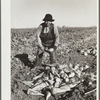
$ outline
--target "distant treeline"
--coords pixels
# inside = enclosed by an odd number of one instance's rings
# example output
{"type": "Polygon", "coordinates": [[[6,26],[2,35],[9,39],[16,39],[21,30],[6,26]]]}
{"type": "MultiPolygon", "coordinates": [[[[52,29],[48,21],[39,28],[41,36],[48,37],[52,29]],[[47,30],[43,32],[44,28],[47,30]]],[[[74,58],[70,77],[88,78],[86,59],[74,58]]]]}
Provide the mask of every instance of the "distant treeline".
{"type": "MultiPolygon", "coordinates": [[[[63,27],[58,26],[58,31],[61,32],[73,32],[85,30],[96,30],[98,28],[96,26],[90,27],[71,27],[61,26],[63,27]]],[[[11,28],[11,33],[28,33],[32,32],[32,33],[36,32],[37,28],[11,28]]]]}

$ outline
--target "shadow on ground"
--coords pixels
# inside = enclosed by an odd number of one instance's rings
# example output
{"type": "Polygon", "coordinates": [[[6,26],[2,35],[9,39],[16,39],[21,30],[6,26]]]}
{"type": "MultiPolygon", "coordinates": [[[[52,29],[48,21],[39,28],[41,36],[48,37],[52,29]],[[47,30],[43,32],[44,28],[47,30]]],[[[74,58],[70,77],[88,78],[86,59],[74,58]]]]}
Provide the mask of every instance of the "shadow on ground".
{"type": "Polygon", "coordinates": [[[24,54],[18,54],[14,56],[20,60],[20,61],[24,63],[25,66],[27,66],[31,69],[35,67],[35,61],[31,62],[28,58],[28,54],[22,53],[24,54]]]}

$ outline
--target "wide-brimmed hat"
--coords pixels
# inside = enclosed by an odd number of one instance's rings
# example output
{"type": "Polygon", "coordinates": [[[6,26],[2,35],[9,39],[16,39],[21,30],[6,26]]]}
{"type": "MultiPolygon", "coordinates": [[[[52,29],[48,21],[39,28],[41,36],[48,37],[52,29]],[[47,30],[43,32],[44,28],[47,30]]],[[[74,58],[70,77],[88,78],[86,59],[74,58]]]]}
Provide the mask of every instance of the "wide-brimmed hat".
{"type": "Polygon", "coordinates": [[[54,19],[53,19],[51,14],[46,14],[43,20],[44,21],[54,21],[54,19]]]}

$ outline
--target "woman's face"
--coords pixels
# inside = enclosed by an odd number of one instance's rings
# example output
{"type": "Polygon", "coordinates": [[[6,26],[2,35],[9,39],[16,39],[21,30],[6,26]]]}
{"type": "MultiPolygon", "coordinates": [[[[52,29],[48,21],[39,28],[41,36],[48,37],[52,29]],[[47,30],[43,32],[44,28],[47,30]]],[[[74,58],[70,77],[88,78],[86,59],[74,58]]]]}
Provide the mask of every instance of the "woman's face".
{"type": "Polygon", "coordinates": [[[49,25],[53,22],[50,21],[46,21],[46,24],[49,25]]]}

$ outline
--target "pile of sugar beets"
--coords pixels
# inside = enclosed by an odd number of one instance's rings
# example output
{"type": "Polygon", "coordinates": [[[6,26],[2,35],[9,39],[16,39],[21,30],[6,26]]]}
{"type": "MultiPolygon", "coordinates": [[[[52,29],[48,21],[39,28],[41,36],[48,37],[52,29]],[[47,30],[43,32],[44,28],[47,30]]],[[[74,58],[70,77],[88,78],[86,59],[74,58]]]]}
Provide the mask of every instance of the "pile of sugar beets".
{"type": "MultiPolygon", "coordinates": [[[[28,66],[24,64],[20,65],[20,69],[16,70],[19,72],[16,74],[13,74],[12,77],[12,94],[17,95],[19,94],[19,97],[16,99],[20,99],[20,100],[24,98],[25,100],[25,95],[20,91],[22,91],[27,94],[26,95],[30,96],[32,95],[36,96],[39,95],[43,97],[47,100],[49,99],[64,100],[96,100],[96,93],[95,95],[96,89],[96,73],[91,72],[91,68],[90,66],[86,64],[87,65],[82,66],[79,64],[74,65],[70,63],[68,64],[58,64],[60,63],[53,64],[49,64],[49,54],[46,52],[44,52],[41,66],[35,66],[35,62],[36,56],[34,56],[34,60],[33,62],[29,62],[31,61],[31,57],[25,54],[24,56],[27,56],[29,60],[28,66]],[[29,66],[34,66],[34,68],[30,69],[32,68],[29,66]]],[[[92,55],[96,58],[97,54],[96,49],[92,47],[85,50],[84,49],[80,50],[77,50],[77,52],[85,56],[92,55]]],[[[17,55],[12,59],[18,63],[21,59],[21,55],[17,55]]],[[[96,65],[93,66],[96,67],[96,65]]]]}

